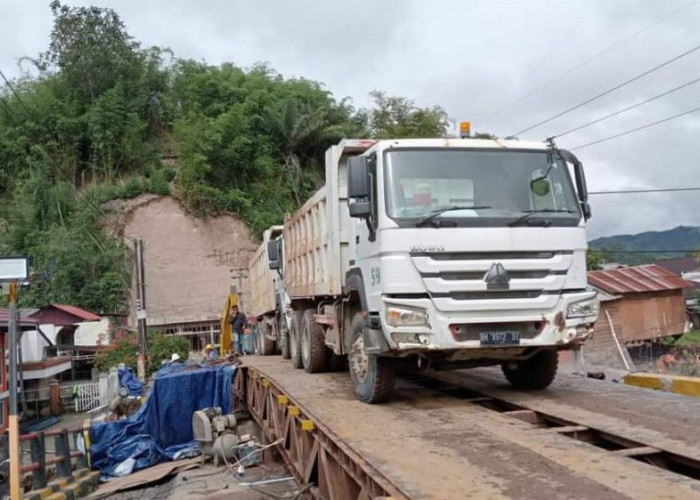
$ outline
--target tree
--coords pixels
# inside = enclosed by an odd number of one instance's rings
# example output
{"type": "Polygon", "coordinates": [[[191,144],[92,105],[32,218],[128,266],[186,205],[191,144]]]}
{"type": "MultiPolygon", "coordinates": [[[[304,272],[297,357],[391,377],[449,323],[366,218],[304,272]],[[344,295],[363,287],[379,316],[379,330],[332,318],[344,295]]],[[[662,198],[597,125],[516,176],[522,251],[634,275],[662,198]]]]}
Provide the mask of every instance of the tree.
{"type": "Polygon", "coordinates": [[[452,122],[443,108],[436,106],[429,108],[417,108],[413,100],[401,97],[389,96],[379,91],[374,91],[370,94],[373,104],[372,110],[362,112],[365,117],[368,135],[376,139],[402,138],[446,137],[452,122]]]}
{"type": "Polygon", "coordinates": [[[597,270],[601,269],[604,262],[603,254],[599,251],[593,248],[589,248],[586,254],[586,263],[588,271],[597,270]]]}
{"type": "Polygon", "coordinates": [[[39,60],[43,68],[55,67],[59,69],[63,76],[82,102],[91,103],[120,79],[132,73],[137,56],[136,51],[138,46],[127,33],[124,24],[116,13],[111,9],[92,7],[69,7],[55,0],[50,5],[54,18],[54,26],[51,33],[49,49],[41,55],[39,60]]]}

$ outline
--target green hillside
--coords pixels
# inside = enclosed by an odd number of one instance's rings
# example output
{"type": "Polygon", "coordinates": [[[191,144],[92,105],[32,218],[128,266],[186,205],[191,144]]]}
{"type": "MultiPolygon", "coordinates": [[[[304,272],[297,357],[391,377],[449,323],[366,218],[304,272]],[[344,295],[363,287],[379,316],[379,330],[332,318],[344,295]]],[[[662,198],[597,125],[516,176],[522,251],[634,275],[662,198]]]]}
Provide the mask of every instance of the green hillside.
{"type": "Polygon", "coordinates": [[[662,258],[682,257],[686,255],[700,250],[700,227],[679,226],[673,229],[662,231],[652,231],[631,235],[620,235],[600,238],[590,241],[590,247],[600,251],[600,255],[605,261],[622,263],[630,265],[636,264],[649,263],[662,258]]]}
{"type": "Polygon", "coordinates": [[[320,83],[300,78],[285,78],[264,64],[245,69],[230,62],[219,66],[177,58],[168,48],[143,47],[129,35],[116,11],[92,7],[67,7],[54,0],[50,5],[55,19],[47,51],[24,59],[23,65],[34,64],[33,72],[0,88],[0,255],[29,255],[36,275],[33,285],[22,293],[21,305],[40,306],[52,301],[70,303],[101,313],[124,312],[130,283],[128,250],[122,241],[109,237],[99,228],[114,222],[102,207],[109,200],[135,197],[142,193],[173,194],[195,215],[229,212],[243,219],[256,233],[283,220],[284,213],[293,210],[322,183],[324,149],[344,137],[417,137],[446,136],[450,120],[440,107],[418,108],[408,99],[372,92],[372,109],[355,109],[349,99],[338,99],[320,83]]]}

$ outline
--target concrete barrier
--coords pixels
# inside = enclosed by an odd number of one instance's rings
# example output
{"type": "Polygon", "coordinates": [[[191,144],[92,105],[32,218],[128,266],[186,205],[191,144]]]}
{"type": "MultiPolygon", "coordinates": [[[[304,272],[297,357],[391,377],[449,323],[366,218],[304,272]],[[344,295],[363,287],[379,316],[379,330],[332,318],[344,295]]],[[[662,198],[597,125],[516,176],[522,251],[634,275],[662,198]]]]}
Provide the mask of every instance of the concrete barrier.
{"type": "Polygon", "coordinates": [[[625,376],[624,379],[625,384],[649,389],[659,390],[690,396],[700,397],[700,378],[665,374],[649,373],[633,373],[625,376]]]}

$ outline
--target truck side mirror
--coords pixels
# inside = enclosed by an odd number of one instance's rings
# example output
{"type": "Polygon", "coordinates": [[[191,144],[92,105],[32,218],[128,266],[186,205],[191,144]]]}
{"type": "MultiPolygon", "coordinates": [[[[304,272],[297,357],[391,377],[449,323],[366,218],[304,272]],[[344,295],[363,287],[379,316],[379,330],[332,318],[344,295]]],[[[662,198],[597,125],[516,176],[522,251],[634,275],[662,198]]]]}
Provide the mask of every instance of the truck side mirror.
{"type": "Polygon", "coordinates": [[[348,194],[349,198],[357,199],[360,198],[369,198],[370,194],[370,188],[369,173],[367,157],[363,156],[350,157],[348,161],[348,194]]]}
{"type": "Polygon", "coordinates": [[[574,172],[576,187],[578,194],[580,204],[585,220],[589,220],[592,214],[590,205],[588,202],[588,195],[586,179],[582,163],[577,157],[568,151],[564,150],[559,150],[564,160],[572,164],[574,168],[574,172]]]}
{"type": "Polygon", "coordinates": [[[276,241],[269,241],[267,244],[267,249],[269,265],[269,269],[274,270],[278,270],[280,266],[279,265],[279,257],[278,246],[276,241]]]}
{"type": "Polygon", "coordinates": [[[585,220],[587,220],[591,218],[592,214],[591,208],[589,203],[587,201],[585,202],[581,202],[581,206],[582,210],[585,220]]]}
{"type": "Polygon", "coordinates": [[[351,218],[366,218],[370,217],[371,213],[371,203],[368,201],[357,201],[349,205],[349,210],[351,218]]]}
{"type": "Polygon", "coordinates": [[[371,215],[370,190],[370,181],[367,157],[363,156],[355,156],[348,159],[348,194],[349,198],[358,200],[349,205],[349,212],[351,217],[368,219],[371,215]]]}

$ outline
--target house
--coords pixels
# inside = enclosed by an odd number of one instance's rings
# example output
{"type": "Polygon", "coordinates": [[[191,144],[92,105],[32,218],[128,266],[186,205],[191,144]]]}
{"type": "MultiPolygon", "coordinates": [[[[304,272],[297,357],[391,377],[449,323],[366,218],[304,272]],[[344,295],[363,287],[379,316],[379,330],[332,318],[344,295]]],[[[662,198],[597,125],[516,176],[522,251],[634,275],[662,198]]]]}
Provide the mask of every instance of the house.
{"type": "Polygon", "coordinates": [[[79,380],[91,380],[95,355],[101,346],[109,344],[109,320],[74,306],[62,304],[51,304],[40,309],[28,310],[24,313],[35,321],[34,326],[24,331],[21,337],[21,349],[24,396],[23,407],[28,419],[55,413],[56,404],[53,400],[58,398],[60,407],[60,396],[52,393],[59,391],[59,384],[72,383],[79,380]]]}
{"type": "Polygon", "coordinates": [[[51,304],[33,312],[32,317],[37,319],[38,327],[34,330],[26,332],[22,337],[23,362],[35,363],[57,358],[69,357],[71,361],[70,373],[59,376],[59,380],[91,379],[92,363],[97,352],[101,346],[109,345],[109,320],[75,306],[60,304],[51,304]]]}
{"type": "Polygon", "coordinates": [[[686,273],[697,271],[700,267],[700,263],[697,259],[690,257],[679,257],[677,258],[662,259],[655,262],[655,264],[664,268],[679,276],[683,276],[686,273]]]}
{"type": "Polygon", "coordinates": [[[598,320],[595,324],[593,338],[585,343],[586,352],[592,353],[611,350],[622,351],[617,346],[623,347],[636,345],[668,336],[676,336],[685,332],[686,320],[686,312],[684,290],[694,285],[661,266],[653,264],[605,271],[592,271],[588,273],[588,284],[598,290],[601,303],[601,308],[598,320]]]}

